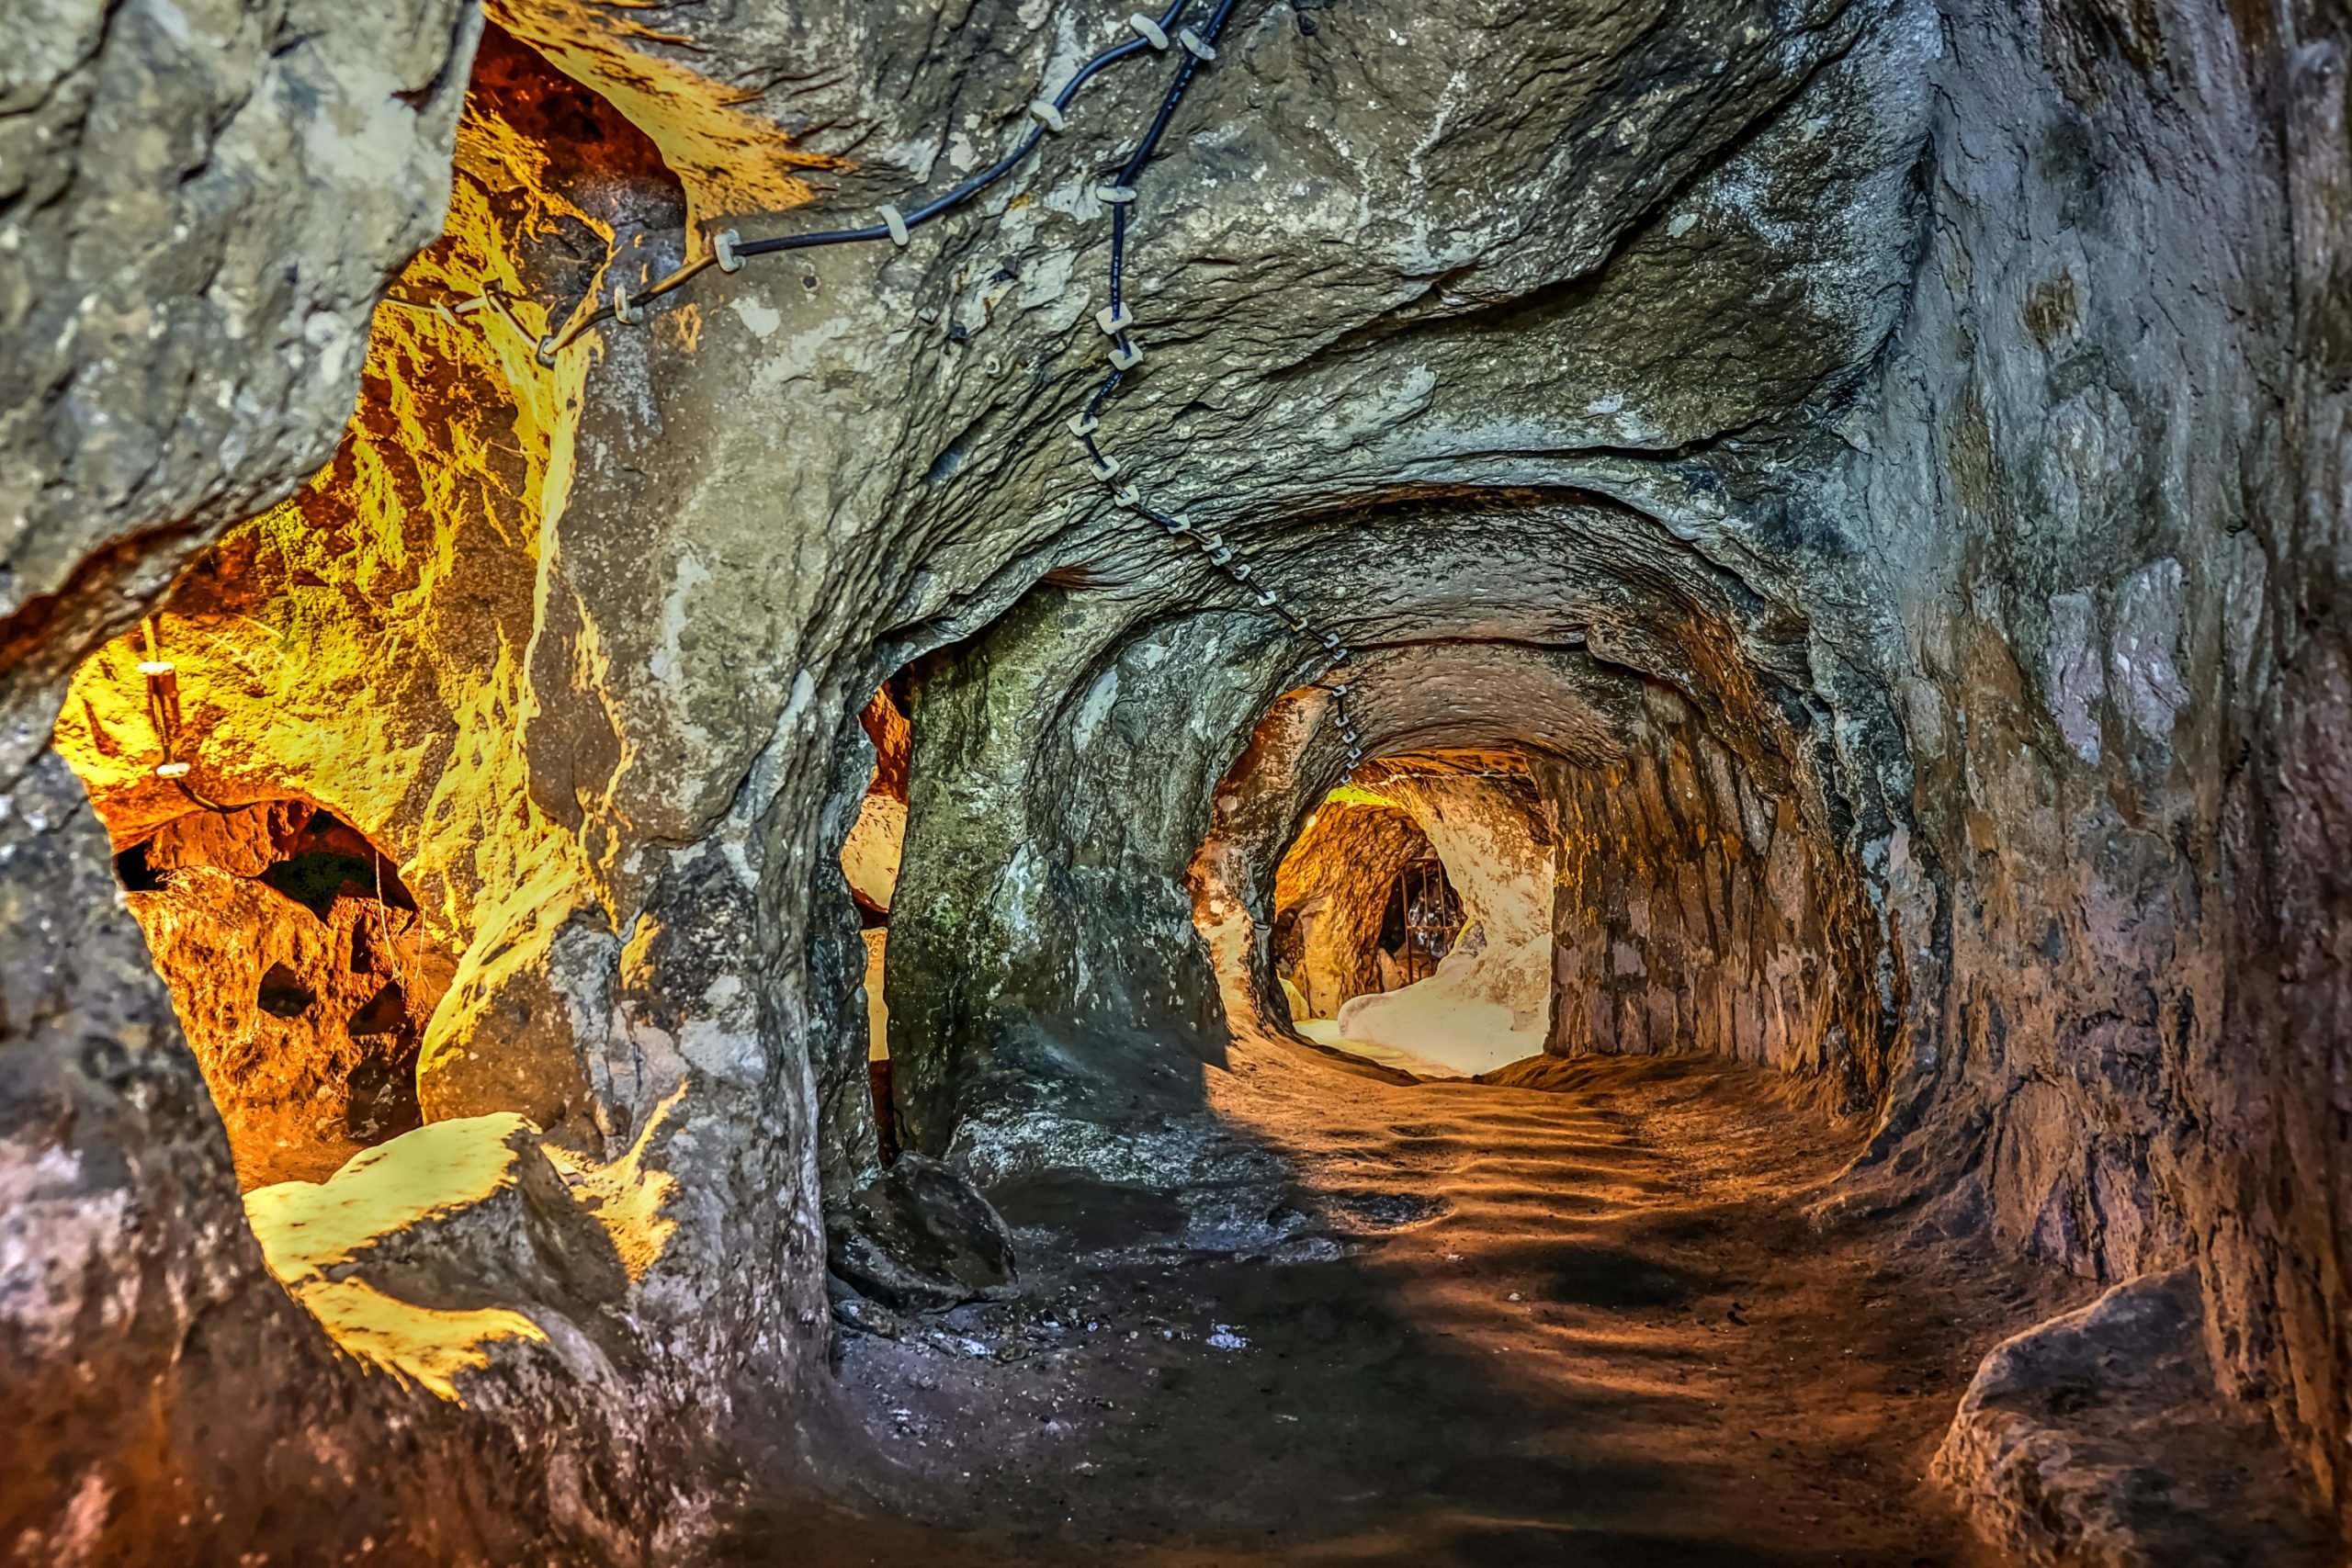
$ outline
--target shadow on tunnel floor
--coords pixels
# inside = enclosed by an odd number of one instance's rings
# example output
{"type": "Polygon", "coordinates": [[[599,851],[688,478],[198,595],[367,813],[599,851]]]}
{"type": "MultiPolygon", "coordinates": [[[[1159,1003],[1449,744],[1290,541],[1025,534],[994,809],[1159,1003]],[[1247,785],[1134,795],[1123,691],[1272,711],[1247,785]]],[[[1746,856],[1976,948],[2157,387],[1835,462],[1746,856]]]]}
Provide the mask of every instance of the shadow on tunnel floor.
{"type": "Polygon", "coordinates": [[[1009,1181],[993,1193],[1023,1245],[1023,1296],[906,1325],[899,1337],[844,1336],[841,1391],[866,1439],[838,1457],[842,1485],[822,1516],[785,1503],[745,1511],[722,1560],[742,1563],[1288,1562],[1458,1564],[1962,1565],[1989,1561],[1920,1475],[1982,1348],[2052,1306],[2047,1286],[1975,1258],[1859,1228],[1817,1233],[1799,1204],[1851,1151],[1771,1075],[1723,1064],[1603,1064],[1554,1093],[1469,1084],[1395,1085],[1333,1071],[1306,1054],[1255,1045],[1210,1082],[1214,1132],[1273,1154],[1266,1179],[1165,1191],[1062,1172],[1009,1181]]]}

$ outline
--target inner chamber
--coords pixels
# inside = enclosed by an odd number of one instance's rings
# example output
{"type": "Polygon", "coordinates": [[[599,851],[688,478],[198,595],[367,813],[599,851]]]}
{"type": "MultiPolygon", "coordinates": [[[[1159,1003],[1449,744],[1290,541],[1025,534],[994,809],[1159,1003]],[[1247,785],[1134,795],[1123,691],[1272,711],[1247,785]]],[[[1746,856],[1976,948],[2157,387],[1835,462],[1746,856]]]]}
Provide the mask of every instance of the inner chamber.
{"type": "Polygon", "coordinates": [[[1510,753],[1427,752],[1376,760],[1324,797],[1281,863],[1275,883],[1269,955],[1293,1027],[1307,1039],[1424,1076],[1474,1075],[1541,1052],[1550,1033],[1553,937],[1551,909],[1555,874],[1551,826],[1526,765],[1510,753]]]}

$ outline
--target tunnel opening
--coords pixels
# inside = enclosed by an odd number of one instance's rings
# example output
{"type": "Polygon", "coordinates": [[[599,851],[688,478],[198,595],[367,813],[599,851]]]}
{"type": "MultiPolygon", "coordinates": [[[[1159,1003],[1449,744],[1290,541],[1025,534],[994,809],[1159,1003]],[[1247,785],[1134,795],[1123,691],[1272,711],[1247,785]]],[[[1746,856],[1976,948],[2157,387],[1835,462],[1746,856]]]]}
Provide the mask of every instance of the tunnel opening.
{"type": "Polygon", "coordinates": [[[1267,954],[1292,1030],[1311,1041],[1429,1077],[1486,1072],[1542,1050],[1549,1027],[1551,857],[1546,829],[1525,763],[1506,753],[1456,750],[1375,758],[1322,797],[1283,857],[1274,878],[1267,954]]]}
{"type": "Polygon", "coordinates": [[[878,1157],[886,1166],[896,1160],[900,1146],[892,1085],[886,978],[889,915],[896,891],[906,833],[911,747],[908,675],[903,671],[882,685],[857,715],[857,723],[872,749],[873,763],[856,815],[839,852],[839,863],[858,912],[865,961],[862,984],[866,1022],[866,1075],[878,1157]]]}
{"type": "MultiPolygon", "coordinates": [[[[423,1124],[414,1076],[428,1020],[455,976],[455,958],[427,928],[396,866],[370,840],[332,812],[307,800],[263,797],[231,807],[209,801],[172,776],[155,807],[133,815],[114,856],[118,877],[224,1124],[242,1190],[287,1181],[323,1181],[356,1155],[423,1124]]],[[[157,665],[151,633],[144,665],[157,665]]]]}

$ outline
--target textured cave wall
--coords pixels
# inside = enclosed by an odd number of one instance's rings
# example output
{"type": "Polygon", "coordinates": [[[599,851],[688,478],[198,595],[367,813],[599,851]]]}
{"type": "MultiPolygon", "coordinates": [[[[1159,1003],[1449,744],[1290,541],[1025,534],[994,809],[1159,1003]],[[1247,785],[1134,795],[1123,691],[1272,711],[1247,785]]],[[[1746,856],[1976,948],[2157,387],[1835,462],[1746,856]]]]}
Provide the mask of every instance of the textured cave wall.
{"type": "Polygon", "coordinates": [[[1557,995],[1550,1049],[1559,1053],[1701,1053],[1831,1077],[1851,1109],[1862,1109],[1883,1089],[1898,1001],[1862,878],[1826,818],[1837,803],[1750,769],[1735,750],[1715,741],[1690,705],[1662,686],[1648,687],[1622,755],[1597,768],[1540,761],[1537,770],[1558,845],[1552,960],[1557,995]]]}
{"type": "MultiPolygon", "coordinates": [[[[616,1084],[603,1055],[584,1055],[575,1037],[576,999],[551,976],[614,942],[576,845],[529,802],[515,733],[529,695],[523,671],[535,624],[539,533],[570,454],[578,373],[533,364],[536,304],[583,288],[608,254],[683,219],[684,199],[651,144],[601,102],[493,28],[482,45],[458,123],[447,233],[404,269],[368,340],[356,411],[330,462],[286,502],[232,527],[175,582],[153,625],[176,692],[173,755],[190,765],[187,786],[221,805],[294,795],[331,809],[393,854],[436,946],[458,956],[458,973],[424,1042],[420,1095],[435,1118],[515,1110],[585,1148],[626,1141],[647,1104],[630,1063],[616,1084]],[[477,304],[486,288],[514,297],[516,321],[477,304]]],[[[148,649],[138,633],[107,646],[77,673],[56,733],[119,849],[196,810],[187,793],[151,771],[164,752],[136,665],[148,649]]]]}
{"type": "MultiPolygon", "coordinates": [[[[287,933],[247,881],[164,847],[228,818],[192,809],[154,764],[176,754],[192,768],[187,783],[238,805],[296,796],[365,825],[403,860],[436,950],[556,902],[564,863],[528,818],[510,735],[529,633],[543,475],[558,466],[564,376],[537,376],[527,329],[484,331],[452,310],[487,281],[516,292],[571,287],[607,242],[593,169],[551,200],[529,144],[464,91],[481,28],[471,10],[424,6],[356,20],[296,5],[58,11],[0,92],[0,420],[6,502],[16,525],[0,564],[0,1406],[22,1449],[0,1485],[0,1538],[28,1561],[176,1562],[389,1551],[413,1559],[628,1562],[690,1504],[647,1490],[630,1434],[651,1432],[599,1348],[535,1329],[462,1371],[464,1407],[339,1351],[266,1269],[248,1227],[220,1116],[110,871],[110,848],[131,846],[204,906],[197,931],[171,908],[170,889],[135,894],[167,960],[206,965],[190,991],[220,1001],[220,1037],[263,1053],[208,1064],[293,1111],[309,1081],[278,1083],[368,1040],[364,1020],[302,1040],[265,1037],[277,1021],[250,1016],[266,951],[325,997],[364,1013],[347,900],[316,931],[287,933]],[[156,731],[137,660],[144,639],[99,646],[183,576],[156,622],[182,724],[175,754],[156,731]]],[[[469,1309],[499,1291],[486,1279],[426,1303],[469,1309]]]]}
{"type": "MultiPolygon", "coordinates": [[[[1611,766],[1634,734],[1644,682],[1668,686],[1772,798],[1799,801],[1807,857],[1859,880],[1903,1027],[1882,1049],[1889,1113],[1858,1181],[1897,1199],[1974,1182],[2013,1244],[2087,1272],[2199,1269],[2213,1346],[2235,1385],[2278,1411],[2313,1475],[2342,1491],[2344,40],[2316,6],[1949,1],[1243,8],[1148,175],[1129,262],[1148,358],[1103,436],[1155,496],[1186,506],[1361,653],[1364,721],[1380,749],[1510,745],[1611,766]]],[[[1188,916],[1188,857],[1211,829],[1231,835],[1233,896],[1262,921],[1280,852],[1343,761],[1305,649],[1087,481],[1061,425],[1099,372],[1104,226],[1091,183],[1157,100],[1160,71],[1108,73],[1040,161],[908,248],[774,257],[532,367],[525,330],[424,314],[401,386],[479,377],[417,416],[473,434],[393,487],[491,475],[410,547],[360,552],[385,591],[447,604],[435,635],[465,640],[445,680],[394,649],[387,676],[431,693],[374,734],[366,711],[263,677],[244,705],[286,701],[381,780],[334,804],[413,869],[421,903],[468,954],[428,1049],[448,1111],[526,1101],[576,1144],[643,1149],[677,1229],[630,1299],[652,1418],[721,1425],[739,1373],[787,1410],[820,1404],[828,1173],[849,1168],[854,919],[835,857],[865,781],[847,724],[879,680],[947,649],[922,686],[904,884],[893,910],[894,1029],[922,1069],[903,1107],[934,1147],[1036,1078],[1169,1097],[1214,1053],[1216,992],[1188,916]],[[1256,735],[1284,750],[1228,807],[1216,785],[1256,735]]],[[[114,892],[104,837],[59,757],[43,750],[63,679],[148,604],[186,553],[328,458],[388,275],[431,235],[470,25],[441,6],[375,25],[254,4],[204,14],[233,48],[179,40],[144,8],[55,30],[0,76],[0,1024],[9,1224],[38,1287],[8,1294],[1,1387],[28,1391],[23,1430],[70,1434],[9,1510],[54,1524],[175,1518],[173,1422],[252,1393],[176,1354],[198,1317],[356,1401],[237,1223],[228,1157],[114,892]],[[68,1372],[100,1299],[133,1311],[93,1382],[68,1372]]],[[[1091,10],[983,0],[957,26],[917,5],[495,8],[662,150],[693,229],[482,178],[571,237],[562,265],[472,259],[428,300],[497,280],[559,314],[695,254],[707,227],[815,228],[935,185],[1011,139],[1039,82],[1110,39],[1091,10]]],[[[339,536],[416,516],[319,492],[252,527],[296,615],[339,536]]],[[[244,1450],[241,1497],[300,1495],[314,1450],[244,1450]]]]}
{"type": "Polygon", "coordinates": [[[272,801],[234,811],[201,811],[176,819],[117,860],[136,869],[138,884],[126,894],[224,1124],[243,1189],[285,1180],[323,1181],[354,1155],[416,1126],[422,1119],[414,1078],[424,1024],[447,987],[455,966],[447,952],[431,944],[398,876],[354,830],[300,802],[272,801]]]}
{"type": "Polygon", "coordinates": [[[1222,1060],[1225,1020],[1206,956],[1194,941],[1184,870],[1207,825],[1207,797],[1225,758],[1269,697],[1260,671],[1286,653],[1281,630],[1261,617],[1211,614],[1131,627],[1127,609],[1046,589],[1014,609],[980,638],[928,660],[915,673],[908,837],[892,921],[887,978],[895,1100],[911,1137],[931,1149],[987,1132],[997,1164],[1017,1163],[1052,1121],[1077,1113],[1121,1119],[1157,1106],[1197,1105],[1199,1063],[1222,1060]]]}
{"type": "MultiPolygon", "coordinates": [[[[357,15],[300,5],[237,4],[164,7],[51,6],[17,36],[0,74],[0,1414],[13,1458],[0,1484],[0,1538],[26,1562],[182,1562],[225,1552],[356,1553],[365,1542],[435,1560],[503,1555],[537,1536],[569,1550],[512,1432],[492,1435],[342,1357],[269,1276],[244,1219],[222,1127],[112,874],[108,840],[78,779],[47,740],[74,667],[155,599],[179,564],[224,527],[286,493],[330,456],[350,412],[375,297],[443,220],[454,125],[478,26],[463,6],[426,3],[357,15]]],[[[539,1456],[582,1434],[559,1415],[525,1445],[539,1456]]]]}
{"type": "Polygon", "coordinates": [[[2345,1118],[2347,1042],[2352,1042],[2352,926],[2339,847],[2352,838],[2352,655],[2345,612],[2344,551],[2352,523],[2352,21],[2324,4],[2284,7],[2278,49],[2256,55],[2267,121],[2278,131],[2286,162],[2293,362],[2283,378],[2284,496],[2255,524],[2271,561],[2266,642],[2278,672],[2255,708],[2260,739],[2224,791],[2224,840],[2243,879],[2228,964],[2242,979],[2230,992],[2222,1061],[2249,1050],[2277,1063],[2275,1094],[2252,1087],[2226,1100],[2233,1128],[2224,1163],[2226,1188],[2213,1199],[2215,1246],[2203,1268],[2211,1311],[2222,1318],[2222,1361],[2245,1392],[2290,1413],[2289,1429],[2335,1504],[2339,1522],[2352,1535],[2352,1339],[2342,1316],[2352,1243],[2352,1182],[2345,1118]]]}
{"type": "Polygon", "coordinates": [[[46,7],[24,28],[0,82],[0,513],[9,520],[0,566],[7,775],[44,744],[62,680],[96,641],[126,625],[188,556],[219,531],[285,494],[325,460],[347,417],[375,299],[392,271],[437,233],[447,198],[449,147],[479,22],[449,0],[415,0],[351,21],[333,6],[224,1],[167,10],[72,3],[46,7]]]}
{"type": "Polygon", "coordinates": [[[1914,1083],[1898,1086],[1886,1171],[1970,1169],[1996,1235],[2086,1276],[2113,1280],[2193,1261],[2204,1280],[2206,1333],[2223,1385],[2273,1411],[2301,1461],[2343,1506],[2346,1418],[2345,1231],[2341,885],[2341,779],[2342,619],[2334,584],[2344,514],[2341,358],[2329,335],[2344,299],[2344,19],[2315,7],[2048,5],[2022,28],[2008,7],[1952,6],[1938,76],[1930,234],[1908,321],[1886,358],[1851,479],[1895,598],[1916,828],[1889,844],[1891,908],[1911,970],[1914,1083]]]}

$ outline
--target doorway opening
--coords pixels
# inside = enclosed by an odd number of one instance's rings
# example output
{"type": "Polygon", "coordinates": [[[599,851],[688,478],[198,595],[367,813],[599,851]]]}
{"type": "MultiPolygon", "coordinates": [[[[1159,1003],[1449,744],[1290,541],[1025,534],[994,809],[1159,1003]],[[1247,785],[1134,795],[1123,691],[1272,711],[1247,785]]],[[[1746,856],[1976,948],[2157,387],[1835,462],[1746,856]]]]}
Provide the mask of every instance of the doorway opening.
{"type": "Polygon", "coordinates": [[[882,686],[859,715],[859,722],[874,749],[875,760],[859,812],[840,852],[841,866],[860,916],[865,955],[864,987],[867,1023],[867,1077],[880,1157],[885,1165],[895,1162],[899,1147],[894,1106],[888,1043],[888,1012],[884,992],[889,914],[898,881],[907,825],[911,741],[907,680],[903,672],[882,686]]]}
{"type": "Polygon", "coordinates": [[[1385,994],[1433,977],[1441,962],[1451,954],[1465,923],[1463,905],[1433,848],[1403,868],[1393,880],[1382,923],[1375,960],[1379,988],[1385,994]]]}
{"type": "Polygon", "coordinates": [[[455,964],[425,931],[413,898],[387,855],[335,814],[299,799],[264,799],[232,808],[199,809],[170,819],[117,851],[116,873],[220,1112],[243,1190],[292,1180],[322,1182],[357,1154],[424,1124],[415,1075],[426,1021],[454,977],[455,964]]]}
{"type": "Polygon", "coordinates": [[[1491,754],[1435,753],[1374,761],[1317,805],[1285,853],[1276,873],[1268,956],[1295,1030],[1310,1040],[1424,1077],[1472,1076],[1542,1052],[1550,1026],[1554,851],[1548,818],[1524,766],[1491,754]]]}

